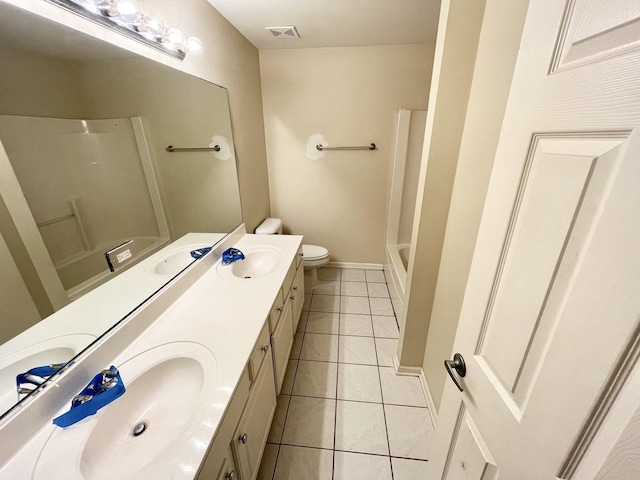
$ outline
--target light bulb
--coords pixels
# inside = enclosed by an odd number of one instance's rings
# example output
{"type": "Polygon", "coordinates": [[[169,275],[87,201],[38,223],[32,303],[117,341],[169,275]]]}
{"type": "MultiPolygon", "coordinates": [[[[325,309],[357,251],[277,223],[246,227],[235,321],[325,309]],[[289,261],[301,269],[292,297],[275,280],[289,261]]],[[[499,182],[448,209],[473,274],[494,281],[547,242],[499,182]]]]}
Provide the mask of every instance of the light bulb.
{"type": "Polygon", "coordinates": [[[112,6],[110,0],[73,0],[73,2],[83,7],[87,10],[97,14],[109,15],[112,11],[112,6]]]}
{"type": "Polygon", "coordinates": [[[198,55],[202,54],[203,50],[203,43],[196,37],[189,37],[186,42],[186,49],[189,53],[194,55],[198,55]]]}
{"type": "Polygon", "coordinates": [[[113,19],[128,26],[132,26],[139,23],[142,18],[142,14],[138,5],[134,0],[115,0],[116,17],[113,19]]]}
{"type": "Polygon", "coordinates": [[[146,36],[153,39],[161,39],[166,33],[167,29],[164,23],[159,19],[155,17],[145,16],[144,15],[143,22],[146,27],[146,36]]]}
{"type": "Polygon", "coordinates": [[[185,51],[186,45],[186,37],[182,31],[176,28],[169,28],[165,36],[166,42],[169,48],[181,51],[185,51]]]}

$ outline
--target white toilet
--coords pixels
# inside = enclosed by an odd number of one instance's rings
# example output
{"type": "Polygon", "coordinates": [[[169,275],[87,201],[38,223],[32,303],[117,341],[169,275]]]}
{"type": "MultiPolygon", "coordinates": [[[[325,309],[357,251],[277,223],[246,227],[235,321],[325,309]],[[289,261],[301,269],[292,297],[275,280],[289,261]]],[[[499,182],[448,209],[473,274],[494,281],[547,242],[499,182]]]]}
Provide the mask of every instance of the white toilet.
{"type": "MultiPolygon", "coordinates": [[[[305,279],[305,290],[308,291],[317,287],[318,281],[317,269],[327,264],[330,258],[328,250],[323,247],[315,245],[309,245],[303,244],[302,248],[303,254],[303,263],[305,279]]],[[[283,234],[282,220],[278,218],[266,218],[255,230],[255,234],[283,234]]]]}

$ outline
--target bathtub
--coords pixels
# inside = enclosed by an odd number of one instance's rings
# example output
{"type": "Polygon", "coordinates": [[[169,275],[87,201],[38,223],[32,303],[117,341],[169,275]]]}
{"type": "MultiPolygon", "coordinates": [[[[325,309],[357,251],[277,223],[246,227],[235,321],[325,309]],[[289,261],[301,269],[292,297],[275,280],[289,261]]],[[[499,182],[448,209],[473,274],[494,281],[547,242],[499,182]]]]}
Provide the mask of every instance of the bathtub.
{"type": "Polygon", "coordinates": [[[389,287],[393,306],[398,315],[398,321],[403,332],[403,319],[402,312],[406,283],[409,253],[409,245],[405,244],[399,245],[387,245],[387,260],[385,267],[386,278],[389,283],[389,287]]]}
{"type": "Polygon", "coordinates": [[[110,241],[97,247],[93,251],[87,252],[55,265],[56,269],[68,297],[74,300],[107,281],[117,274],[157,251],[168,243],[168,239],[159,237],[134,237],[118,241],[110,241]],[[134,240],[134,248],[135,260],[131,262],[114,272],[110,271],[105,258],[105,252],[129,240],[134,240]]]}

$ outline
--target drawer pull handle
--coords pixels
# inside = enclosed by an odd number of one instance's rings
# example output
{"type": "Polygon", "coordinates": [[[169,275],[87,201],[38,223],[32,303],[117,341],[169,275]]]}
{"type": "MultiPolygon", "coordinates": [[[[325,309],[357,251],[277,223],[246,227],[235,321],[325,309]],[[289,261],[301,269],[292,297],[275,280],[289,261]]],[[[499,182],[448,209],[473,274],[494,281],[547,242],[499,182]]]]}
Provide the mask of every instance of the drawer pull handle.
{"type": "Polygon", "coordinates": [[[232,472],[226,473],[225,478],[225,479],[230,480],[234,480],[236,479],[235,470],[230,471],[232,472]]]}
{"type": "Polygon", "coordinates": [[[293,287],[293,291],[296,291],[297,293],[298,288],[299,287],[295,286],[293,287]]]}
{"type": "Polygon", "coordinates": [[[277,310],[278,312],[282,312],[283,311],[283,307],[278,307],[277,310]]]}
{"type": "Polygon", "coordinates": [[[248,437],[246,433],[242,435],[237,439],[243,444],[246,444],[248,440],[248,437]]]}
{"type": "Polygon", "coordinates": [[[291,300],[295,300],[295,296],[293,294],[290,298],[291,300]]]}
{"type": "Polygon", "coordinates": [[[261,349],[264,353],[267,353],[269,349],[269,344],[266,344],[262,346],[261,349]]]}

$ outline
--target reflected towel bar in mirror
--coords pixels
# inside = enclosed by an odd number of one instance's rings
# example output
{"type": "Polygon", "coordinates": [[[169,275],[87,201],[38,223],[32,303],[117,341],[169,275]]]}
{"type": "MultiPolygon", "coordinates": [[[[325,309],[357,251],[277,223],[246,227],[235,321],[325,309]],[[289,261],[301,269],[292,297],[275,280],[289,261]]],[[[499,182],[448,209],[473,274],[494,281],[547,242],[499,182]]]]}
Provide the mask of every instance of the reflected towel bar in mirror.
{"type": "Polygon", "coordinates": [[[376,143],[370,143],[369,145],[363,146],[338,146],[332,147],[319,144],[315,148],[320,151],[329,150],[376,150],[376,143]]]}
{"type": "Polygon", "coordinates": [[[39,227],[42,227],[54,224],[65,220],[74,218],[76,216],[72,213],[66,215],[49,220],[41,222],[36,224],[38,228],[39,227]]]}
{"type": "Polygon", "coordinates": [[[164,149],[168,152],[185,152],[208,151],[216,151],[216,152],[220,151],[221,147],[218,145],[216,145],[212,147],[202,147],[184,148],[180,148],[169,145],[164,149]]]}

